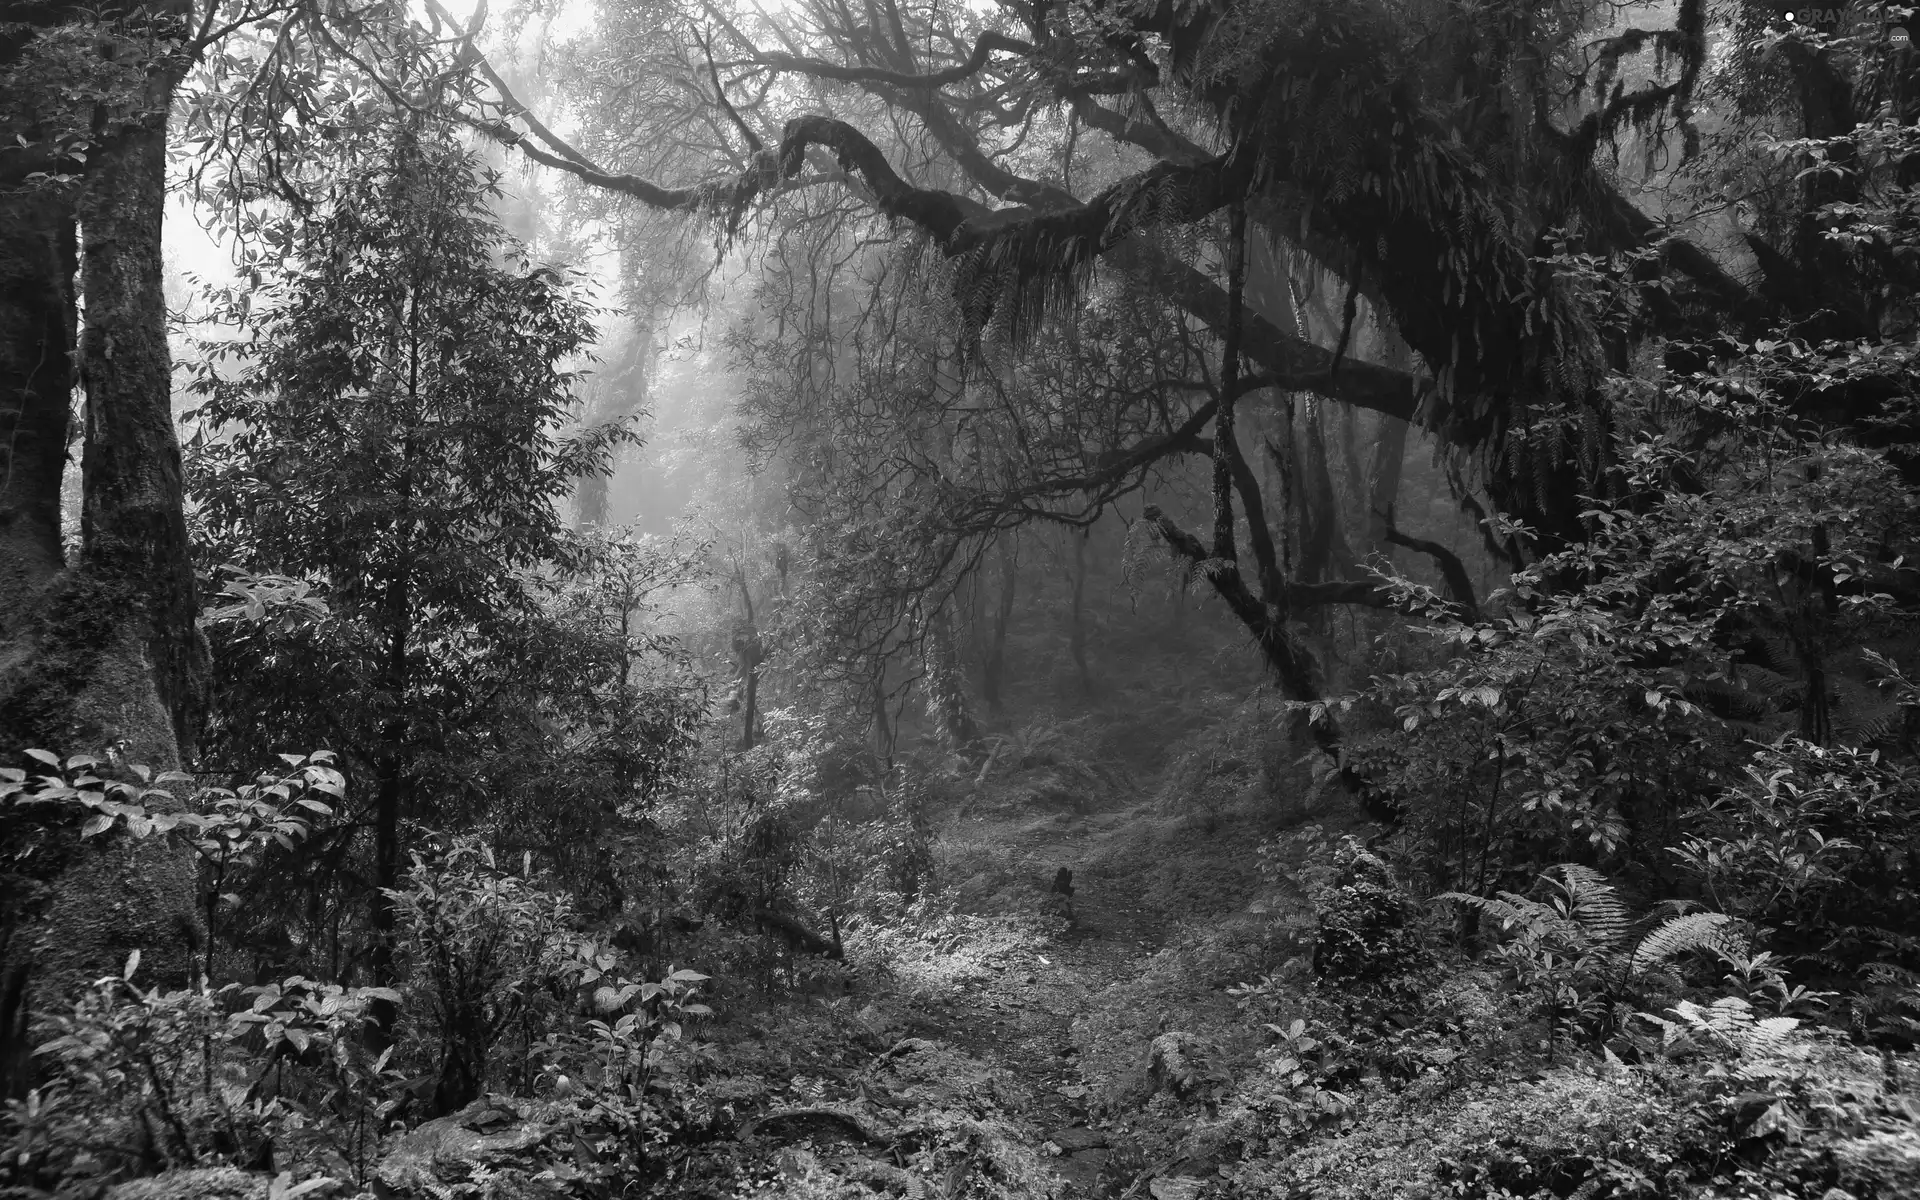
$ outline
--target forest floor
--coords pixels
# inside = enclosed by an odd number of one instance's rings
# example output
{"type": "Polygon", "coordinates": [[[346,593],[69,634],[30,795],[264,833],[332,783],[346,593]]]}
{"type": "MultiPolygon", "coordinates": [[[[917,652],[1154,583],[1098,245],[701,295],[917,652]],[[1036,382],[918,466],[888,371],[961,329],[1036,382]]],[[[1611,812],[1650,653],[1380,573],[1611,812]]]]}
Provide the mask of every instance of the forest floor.
{"type": "Polygon", "coordinates": [[[1198,812],[1169,810],[1158,787],[1140,788],[1122,771],[1087,771],[1069,756],[1043,755],[978,786],[940,820],[937,851],[957,909],[925,946],[852,943],[852,958],[885,961],[879,984],[852,1001],[887,1046],[854,1073],[850,1092],[882,1116],[927,1120],[943,1108],[986,1118],[1032,1156],[1035,1194],[1189,1196],[1216,1164],[1190,1134],[1191,1106],[1177,1102],[1155,1051],[1164,1041],[1226,1057],[1246,1036],[1226,989],[1274,968],[1286,947],[1273,936],[1306,919],[1306,898],[1283,879],[1277,888],[1260,875],[1257,848],[1281,825],[1296,825],[1307,815],[1297,808],[1280,822],[1252,766],[1235,779],[1239,799],[1198,812]],[[1050,887],[1060,867],[1073,872],[1072,918],[1050,887]],[[928,1070],[902,1070],[898,1063],[923,1056],[928,1070]]]}
{"type": "MultiPolygon", "coordinates": [[[[1023,858],[1024,877],[1041,881],[1061,866],[1075,873],[1072,919],[1059,922],[1048,937],[1001,971],[967,978],[956,996],[909,1024],[910,1034],[944,1041],[979,1061],[1010,1072],[1024,1085],[1018,1093],[1031,1097],[1028,1107],[1008,1114],[1034,1133],[1055,1172],[1080,1191],[1093,1192],[1114,1155],[1109,1120],[1092,1112],[1093,1090],[1083,1078],[1074,1028],[1115,985],[1138,975],[1160,947],[1174,915],[1155,908],[1122,877],[1100,878],[1090,873],[1100,849],[1092,827],[1084,824],[1009,849],[1023,858]]],[[[1048,893],[1037,907],[1056,912],[1062,907],[1048,893]]]]}

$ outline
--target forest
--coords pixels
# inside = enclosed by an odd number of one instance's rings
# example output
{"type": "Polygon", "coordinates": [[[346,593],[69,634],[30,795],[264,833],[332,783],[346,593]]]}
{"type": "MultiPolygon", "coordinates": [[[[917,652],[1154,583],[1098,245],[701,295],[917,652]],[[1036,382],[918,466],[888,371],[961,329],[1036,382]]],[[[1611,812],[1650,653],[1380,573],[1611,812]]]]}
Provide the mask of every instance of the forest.
{"type": "Polygon", "coordinates": [[[1915,7],[1756,0],[0,0],[0,1200],[1266,1200],[1913,1200],[1920,1188],[1920,58],[1915,7]]]}

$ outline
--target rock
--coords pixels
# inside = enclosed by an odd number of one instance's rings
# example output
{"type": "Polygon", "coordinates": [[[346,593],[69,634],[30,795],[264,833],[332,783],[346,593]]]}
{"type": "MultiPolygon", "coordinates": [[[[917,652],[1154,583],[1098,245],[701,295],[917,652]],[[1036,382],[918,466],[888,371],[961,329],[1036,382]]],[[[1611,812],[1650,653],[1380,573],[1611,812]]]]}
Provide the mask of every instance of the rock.
{"type": "Polygon", "coordinates": [[[1149,1185],[1149,1191],[1154,1200],[1195,1200],[1202,1188],[1202,1180],[1190,1177],[1160,1177],[1152,1180],[1149,1185]]]}
{"type": "Polygon", "coordinates": [[[232,1167],[169,1170],[157,1176],[129,1181],[115,1186],[106,1192],[106,1200],[266,1200],[269,1195],[269,1181],[267,1176],[248,1173],[232,1167]]]}
{"type": "Polygon", "coordinates": [[[1113,1151],[1103,1146],[1074,1152],[1071,1156],[1072,1160],[1077,1163],[1088,1163],[1097,1168],[1105,1164],[1112,1156],[1113,1151]]]}
{"type": "Polygon", "coordinates": [[[1150,1043],[1147,1072],[1155,1091],[1165,1091],[1181,1097],[1187,1096],[1203,1085],[1217,1078],[1217,1074],[1210,1064],[1211,1050],[1207,1043],[1194,1035],[1178,1031],[1160,1034],[1150,1043]]]}
{"type": "Polygon", "coordinates": [[[1047,1139],[1069,1154],[1107,1146],[1106,1136],[1096,1131],[1085,1127],[1072,1127],[1058,1130],[1049,1134],[1047,1139]]]}
{"type": "Polygon", "coordinates": [[[376,1166],[375,1176],[382,1185],[403,1195],[437,1196],[446,1194],[444,1185],[469,1181],[476,1166],[492,1171],[517,1167],[532,1175],[547,1165],[536,1160],[533,1153],[556,1131],[556,1126],[520,1121],[509,1106],[484,1098],[457,1113],[428,1121],[400,1138],[376,1166]]]}
{"type": "Polygon", "coordinates": [[[916,1053],[929,1052],[935,1049],[934,1044],[927,1039],[916,1037],[908,1037],[900,1040],[878,1057],[882,1061],[916,1053]]]}
{"type": "Polygon", "coordinates": [[[1053,1165],[1057,1174],[1069,1184],[1083,1191],[1092,1191],[1100,1178],[1101,1164],[1083,1160],[1078,1156],[1057,1160],[1053,1165]]]}

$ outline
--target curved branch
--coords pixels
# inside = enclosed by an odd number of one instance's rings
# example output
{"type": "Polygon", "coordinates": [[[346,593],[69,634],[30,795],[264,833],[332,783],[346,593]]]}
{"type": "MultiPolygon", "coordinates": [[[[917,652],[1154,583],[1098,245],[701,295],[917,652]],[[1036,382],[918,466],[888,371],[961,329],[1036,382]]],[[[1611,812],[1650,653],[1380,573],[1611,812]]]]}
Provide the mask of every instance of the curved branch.
{"type": "Polygon", "coordinates": [[[765,53],[757,55],[757,61],[775,71],[786,71],[846,82],[880,85],[919,90],[931,90],[964,80],[982,70],[993,52],[998,51],[1026,56],[1035,52],[1031,44],[998,32],[988,31],[979,35],[969,56],[964,62],[941,71],[928,74],[912,74],[876,68],[843,66],[789,54],[765,53]]]}
{"type": "Polygon", "coordinates": [[[1386,516],[1385,540],[1392,544],[1403,546],[1431,557],[1440,570],[1451,599],[1460,611],[1460,616],[1469,623],[1479,620],[1479,608],[1471,578],[1462,561],[1452,550],[1440,543],[1407,535],[1396,529],[1390,509],[1386,516]]]}
{"type": "MultiPolygon", "coordinates": [[[[564,148],[562,152],[550,151],[530,142],[525,135],[501,122],[462,117],[463,124],[505,146],[516,148],[537,162],[572,175],[591,185],[635,198],[651,207],[666,211],[694,211],[712,194],[705,188],[674,188],[657,185],[634,175],[606,172],[559,139],[543,136],[542,140],[549,141],[564,148]]],[[[529,119],[530,126],[538,124],[529,119]]],[[[522,119],[529,118],[523,111],[522,119]]]]}
{"type": "Polygon", "coordinates": [[[751,154],[760,154],[765,148],[759,137],[745,122],[729,100],[721,80],[712,54],[710,40],[697,34],[695,39],[702,49],[718,103],[745,140],[751,154]]]}
{"type": "MultiPolygon", "coordinates": [[[[1316,703],[1322,699],[1314,680],[1312,658],[1287,629],[1287,609],[1279,605],[1265,603],[1254,595],[1234,562],[1213,557],[1198,537],[1180,528],[1157,507],[1148,504],[1143,511],[1143,519],[1194,572],[1204,576],[1255,639],[1288,700],[1298,703],[1316,703]]],[[[1338,759],[1341,733],[1331,719],[1312,723],[1312,735],[1322,751],[1338,759]]]]}
{"type": "Polygon", "coordinates": [[[918,188],[900,177],[874,142],[845,121],[810,114],[788,120],[777,156],[781,174],[790,177],[798,172],[810,147],[818,146],[832,152],[841,168],[862,179],[873,195],[875,207],[890,217],[910,221],[947,247],[973,216],[988,215],[981,207],[943,190],[918,188]]]}

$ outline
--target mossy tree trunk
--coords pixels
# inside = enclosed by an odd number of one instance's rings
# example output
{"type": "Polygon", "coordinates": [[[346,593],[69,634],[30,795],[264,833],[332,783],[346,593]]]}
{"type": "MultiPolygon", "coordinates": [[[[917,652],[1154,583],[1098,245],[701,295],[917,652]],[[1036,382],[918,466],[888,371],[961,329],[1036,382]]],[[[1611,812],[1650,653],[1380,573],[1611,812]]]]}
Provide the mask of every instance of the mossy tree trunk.
{"type": "MultiPolygon", "coordinates": [[[[147,14],[138,30],[103,24],[101,46],[100,104],[116,101],[117,115],[91,147],[79,182],[13,194],[0,204],[0,409],[19,433],[0,447],[0,695],[0,759],[13,766],[27,747],[97,756],[104,764],[178,768],[200,709],[206,668],[194,624],[195,599],[182,510],[180,451],[172,419],[161,258],[167,104],[178,78],[177,65],[145,57],[159,40],[147,14]],[[78,348],[87,401],[84,444],[82,545],[78,562],[69,564],[61,546],[59,496],[67,460],[76,322],[75,260],[87,300],[87,326],[78,348]],[[129,92],[110,90],[127,79],[139,81],[129,92]]],[[[31,1016],[142,949],[148,975],[185,979],[199,937],[193,855],[158,839],[80,845],[77,838],[58,838],[66,852],[0,864],[0,1094],[19,1095],[30,1085],[31,1016]]],[[[0,112],[28,111],[39,100],[0,95],[0,112]]],[[[10,844],[27,817],[6,812],[0,820],[10,844]]],[[[38,144],[63,132],[42,122],[23,134],[38,144]]],[[[36,53],[29,39],[7,44],[11,58],[36,53]]]]}

